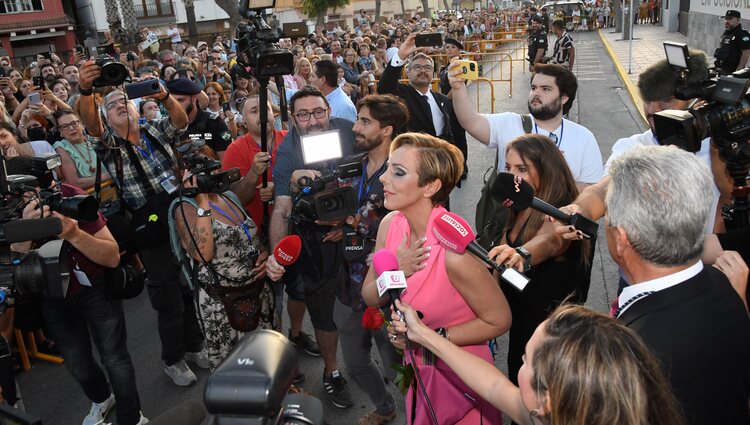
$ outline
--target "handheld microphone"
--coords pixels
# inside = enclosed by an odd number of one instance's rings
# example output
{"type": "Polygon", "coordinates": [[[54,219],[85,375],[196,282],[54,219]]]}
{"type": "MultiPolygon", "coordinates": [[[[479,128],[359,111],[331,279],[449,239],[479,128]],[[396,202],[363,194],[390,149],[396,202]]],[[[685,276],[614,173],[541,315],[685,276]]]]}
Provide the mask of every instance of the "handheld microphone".
{"type": "Polygon", "coordinates": [[[516,289],[520,291],[524,290],[530,279],[523,274],[512,268],[509,268],[499,264],[489,258],[488,253],[483,247],[476,242],[474,234],[467,222],[461,217],[454,213],[447,212],[435,220],[432,231],[439,243],[449,250],[463,255],[467,250],[472,254],[494,269],[500,272],[500,277],[516,289]]]}
{"type": "Polygon", "coordinates": [[[14,243],[44,239],[57,236],[62,232],[62,223],[60,219],[56,217],[46,217],[48,218],[30,219],[20,219],[4,223],[0,228],[0,240],[3,239],[9,243],[14,243]]]}
{"type": "Polygon", "coordinates": [[[286,267],[295,263],[300,256],[301,248],[301,238],[296,235],[288,235],[279,242],[274,249],[273,255],[277,262],[279,264],[286,267]]]}
{"type": "Polygon", "coordinates": [[[399,265],[396,256],[392,251],[386,249],[382,249],[373,254],[372,265],[378,277],[376,282],[379,296],[383,296],[387,292],[391,298],[391,302],[396,312],[400,315],[402,314],[395,306],[395,300],[400,298],[400,292],[407,287],[406,280],[404,273],[399,270],[399,265]]]}
{"type": "Polygon", "coordinates": [[[571,225],[582,232],[585,238],[589,239],[595,236],[598,230],[598,224],[591,220],[577,213],[572,215],[565,213],[557,208],[534,196],[534,191],[533,187],[521,178],[509,173],[499,173],[496,178],[490,190],[491,195],[496,201],[500,202],[503,206],[508,207],[518,212],[526,209],[530,207],[567,224],[571,225]]]}
{"type": "Polygon", "coordinates": [[[192,425],[198,425],[202,424],[207,415],[206,409],[201,401],[194,399],[189,399],[169,409],[155,418],[150,420],[148,424],[159,425],[169,425],[173,424],[192,425]]]}

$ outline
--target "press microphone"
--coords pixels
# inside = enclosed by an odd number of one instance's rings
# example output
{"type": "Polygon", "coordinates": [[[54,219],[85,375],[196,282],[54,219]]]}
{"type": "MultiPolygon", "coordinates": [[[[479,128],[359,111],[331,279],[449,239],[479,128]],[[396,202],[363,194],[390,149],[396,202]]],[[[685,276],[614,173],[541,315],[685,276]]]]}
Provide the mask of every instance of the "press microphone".
{"type": "Polygon", "coordinates": [[[494,181],[490,191],[492,197],[506,207],[508,207],[518,212],[526,209],[530,207],[534,209],[572,226],[583,233],[584,238],[590,239],[595,236],[598,230],[598,224],[591,220],[577,213],[572,215],[565,213],[557,208],[534,196],[534,188],[520,177],[509,173],[499,173],[494,181]]]}
{"type": "Polygon", "coordinates": [[[288,235],[279,242],[274,249],[273,255],[277,262],[279,264],[283,266],[289,266],[295,263],[300,255],[302,241],[300,237],[296,235],[288,235]]]}
{"type": "Polygon", "coordinates": [[[166,411],[155,418],[149,421],[149,425],[172,425],[176,424],[185,425],[198,425],[202,424],[207,415],[207,411],[202,402],[195,399],[189,399],[166,411]]]}
{"type": "Polygon", "coordinates": [[[501,278],[519,291],[523,291],[530,280],[529,278],[515,269],[506,267],[497,263],[489,258],[488,252],[480,245],[476,242],[474,234],[467,222],[461,217],[454,213],[450,212],[446,212],[434,221],[433,227],[432,231],[439,243],[449,250],[463,255],[468,249],[469,252],[500,273],[501,278]]]}
{"type": "Polygon", "coordinates": [[[376,282],[379,296],[381,297],[387,292],[391,298],[391,302],[395,311],[402,317],[402,313],[395,306],[395,300],[400,298],[400,292],[407,288],[406,278],[403,272],[399,270],[399,265],[396,255],[391,251],[387,249],[382,249],[374,253],[372,261],[372,265],[378,277],[376,282]]]}
{"type": "Polygon", "coordinates": [[[11,221],[0,225],[0,240],[4,240],[8,243],[13,243],[38,240],[57,236],[63,231],[61,219],[55,217],[46,217],[48,218],[30,219],[20,219],[11,221]]]}

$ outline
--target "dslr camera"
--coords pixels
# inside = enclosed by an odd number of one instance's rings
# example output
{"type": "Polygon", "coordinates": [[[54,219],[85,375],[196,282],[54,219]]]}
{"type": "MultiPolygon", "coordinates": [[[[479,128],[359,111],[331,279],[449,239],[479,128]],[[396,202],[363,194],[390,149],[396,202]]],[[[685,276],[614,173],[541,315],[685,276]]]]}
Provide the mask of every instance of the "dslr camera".
{"type": "Polygon", "coordinates": [[[110,56],[106,54],[98,56],[95,62],[101,69],[101,75],[91,84],[95,87],[118,86],[129,80],[130,76],[129,72],[126,66],[116,61],[110,56]]]}
{"type": "Polygon", "coordinates": [[[221,162],[200,153],[201,148],[205,145],[205,139],[194,139],[177,148],[178,152],[182,155],[182,161],[185,167],[191,174],[194,179],[194,187],[182,189],[182,196],[194,197],[202,193],[221,193],[229,190],[231,183],[238,181],[240,178],[240,173],[238,168],[234,168],[216,173],[213,172],[221,168],[221,162]]]}

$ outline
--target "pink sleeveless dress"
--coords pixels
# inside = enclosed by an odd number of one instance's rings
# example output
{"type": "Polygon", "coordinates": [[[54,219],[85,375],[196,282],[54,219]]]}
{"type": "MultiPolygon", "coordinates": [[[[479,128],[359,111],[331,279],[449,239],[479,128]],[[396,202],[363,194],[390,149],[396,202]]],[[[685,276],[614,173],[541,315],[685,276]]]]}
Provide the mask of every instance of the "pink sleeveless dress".
{"type": "MultiPolygon", "coordinates": [[[[407,279],[407,289],[402,292],[401,299],[420,312],[424,314],[423,323],[433,329],[461,324],[477,317],[453,285],[448,276],[445,264],[445,250],[437,241],[432,232],[434,220],[446,211],[442,206],[436,206],[431,213],[426,230],[427,245],[432,247],[427,266],[407,279]]],[[[502,416],[500,412],[469,389],[447,365],[435,356],[418,348],[413,353],[434,411],[440,425],[463,424],[502,424],[502,416]]],[[[417,425],[432,425],[430,414],[421,391],[415,383],[406,395],[407,423],[417,425]]],[[[405,216],[398,212],[392,219],[386,238],[385,248],[395,251],[403,239],[404,235],[410,236],[410,229],[405,216]]],[[[493,363],[488,344],[484,344],[461,347],[465,350],[488,362],[493,363]]],[[[410,356],[405,352],[404,363],[411,363],[410,356]]]]}

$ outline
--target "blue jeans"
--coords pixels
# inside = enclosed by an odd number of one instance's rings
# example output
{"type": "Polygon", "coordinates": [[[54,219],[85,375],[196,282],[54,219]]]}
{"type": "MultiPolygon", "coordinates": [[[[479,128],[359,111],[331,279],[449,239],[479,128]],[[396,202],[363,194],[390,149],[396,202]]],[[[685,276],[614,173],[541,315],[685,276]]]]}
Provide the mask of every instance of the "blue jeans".
{"type": "Polygon", "coordinates": [[[126,345],[127,338],[125,321],[121,301],[108,301],[99,289],[84,286],[79,292],[64,299],[42,298],[42,310],[47,329],[64,359],[66,367],[81,386],[85,394],[92,402],[101,403],[109,397],[111,392],[115,394],[117,422],[122,425],[136,424],[140,419],[140,403],[136,384],[134,367],[126,345]],[[107,373],[107,378],[93,356],[91,344],[93,340],[107,373]]]}

